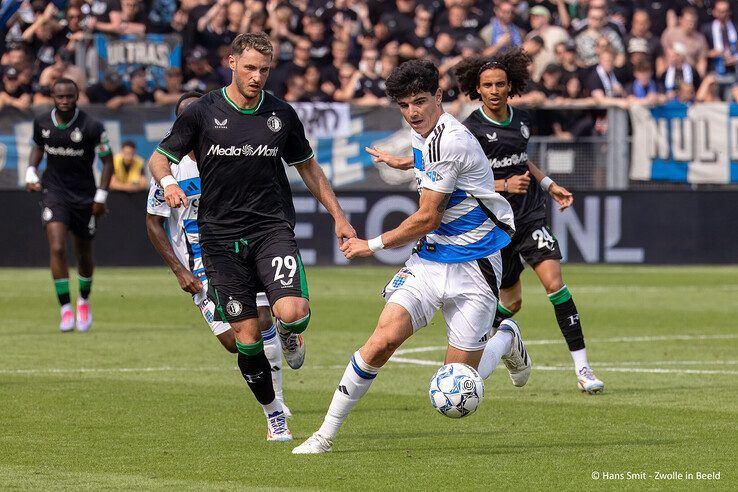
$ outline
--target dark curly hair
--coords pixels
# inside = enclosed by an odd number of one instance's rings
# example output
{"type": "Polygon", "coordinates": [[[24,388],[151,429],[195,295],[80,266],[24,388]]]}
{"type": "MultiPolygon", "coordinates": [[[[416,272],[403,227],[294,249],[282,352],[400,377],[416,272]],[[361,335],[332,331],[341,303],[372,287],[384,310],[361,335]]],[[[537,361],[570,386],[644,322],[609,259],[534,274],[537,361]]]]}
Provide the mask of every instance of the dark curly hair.
{"type": "Polygon", "coordinates": [[[434,95],[439,87],[439,72],[434,63],[428,60],[411,60],[405,62],[393,69],[386,81],[386,93],[392,100],[396,102],[400,99],[425,92],[429,92],[434,95]]]}
{"type": "Polygon", "coordinates": [[[529,79],[528,67],[532,60],[531,56],[521,48],[516,48],[491,58],[479,57],[473,57],[462,60],[452,69],[458,81],[461,91],[465,93],[473,100],[478,100],[482,98],[477,89],[481,74],[485,71],[491,69],[498,69],[504,71],[511,86],[510,97],[522,94],[529,79]]]}

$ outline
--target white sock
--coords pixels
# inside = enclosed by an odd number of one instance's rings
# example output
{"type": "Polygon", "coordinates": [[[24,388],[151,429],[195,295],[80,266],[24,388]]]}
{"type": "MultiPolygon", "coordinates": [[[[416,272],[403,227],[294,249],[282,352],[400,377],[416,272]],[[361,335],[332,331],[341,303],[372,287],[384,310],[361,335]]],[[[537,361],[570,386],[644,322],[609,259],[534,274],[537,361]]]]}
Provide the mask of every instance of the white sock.
{"type": "Polygon", "coordinates": [[[262,406],[264,412],[267,417],[276,412],[282,412],[283,410],[282,404],[279,399],[276,398],[270,403],[262,406]]]}
{"type": "Polygon", "coordinates": [[[264,343],[264,350],[271,367],[271,374],[275,395],[277,400],[284,402],[282,387],[282,362],[281,343],[276,330],[274,323],[269,329],[261,332],[264,343]]]}
{"type": "Polygon", "coordinates": [[[571,355],[574,362],[576,375],[579,375],[580,370],[585,367],[589,367],[589,363],[587,357],[585,348],[579,350],[570,352],[571,355]]]}
{"type": "Polygon", "coordinates": [[[323,423],[318,431],[324,438],[334,439],[340,427],[351,410],[359,400],[368,390],[379,369],[366,364],[361,357],[358,350],[352,356],[335,392],[323,423]]]}
{"type": "Polygon", "coordinates": [[[489,339],[486,345],[481,359],[479,364],[478,371],[480,375],[483,379],[487,379],[500,362],[501,357],[510,353],[513,336],[510,332],[502,330],[497,330],[493,337],[489,339]]]}

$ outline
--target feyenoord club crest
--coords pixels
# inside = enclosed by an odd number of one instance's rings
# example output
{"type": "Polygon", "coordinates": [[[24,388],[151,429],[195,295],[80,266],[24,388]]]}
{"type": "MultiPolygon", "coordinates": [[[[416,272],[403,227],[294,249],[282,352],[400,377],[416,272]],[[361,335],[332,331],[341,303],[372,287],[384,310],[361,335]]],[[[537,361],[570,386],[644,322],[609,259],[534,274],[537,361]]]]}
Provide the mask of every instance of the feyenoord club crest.
{"type": "Polygon", "coordinates": [[[530,136],[530,131],[528,127],[527,127],[523,122],[520,127],[520,129],[522,136],[526,139],[528,139],[530,136]]]}
{"type": "Polygon", "coordinates": [[[42,212],[42,220],[46,222],[49,222],[53,217],[53,213],[51,209],[47,207],[45,207],[42,212]]]}
{"type": "Polygon", "coordinates": [[[80,142],[81,141],[83,137],[82,133],[79,128],[75,128],[70,135],[71,140],[76,143],[80,142]]]}
{"type": "Polygon", "coordinates": [[[283,125],[281,120],[273,113],[273,115],[272,116],[268,118],[267,123],[268,128],[272,131],[276,133],[277,132],[281,129],[283,125]]]}
{"type": "Polygon", "coordinates": [[[238,300],[231,299],[226,305],[226,312],[231,316],[238,316],[242,311],[242,305],[238,300]]]}

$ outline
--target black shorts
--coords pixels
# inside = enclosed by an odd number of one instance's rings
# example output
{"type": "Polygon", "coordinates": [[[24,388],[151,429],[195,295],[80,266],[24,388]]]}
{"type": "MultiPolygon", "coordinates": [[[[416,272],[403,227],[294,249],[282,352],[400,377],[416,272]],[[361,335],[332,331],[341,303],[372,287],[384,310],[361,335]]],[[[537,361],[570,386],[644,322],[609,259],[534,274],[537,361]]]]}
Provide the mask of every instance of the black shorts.
{"type": "Polygon", "coordinates": [[[42,210],[41,217],[43,226],[51,222],[63,222],[73,234],[82,239],[86,239],[90,240],[94,238],[96,231],[96,219],[92,214],[92,204],[82,205],[70,203],[62,197],[50,190],[44,190],[41,203],[42,210]]]}
{"type": "Polygon", "coordinates": [[[558,260],[562,259],[558,242],[552,233],[545,219],[538,219],[519,226],[514,235],[511,243],[502,250],[503,270],[501,284],[502,289],[510,288],[517,282],[524,268],[523,261],[529,265],[534,266],[545,260],[551,259],[558,260]]]}
{"type": "Polygon", "coordinates": [[[271,305],[281,298],[290,296],[308,298],[308,290],[306,276],[293,231],[288,228],[280,228],[253,240],[229,241],[208,241],[202,244],[203,261],[209,282],[209,296],[216,304],[216,320],[230,322],[257,317],[256,294],[264,291],[271,305]]]}

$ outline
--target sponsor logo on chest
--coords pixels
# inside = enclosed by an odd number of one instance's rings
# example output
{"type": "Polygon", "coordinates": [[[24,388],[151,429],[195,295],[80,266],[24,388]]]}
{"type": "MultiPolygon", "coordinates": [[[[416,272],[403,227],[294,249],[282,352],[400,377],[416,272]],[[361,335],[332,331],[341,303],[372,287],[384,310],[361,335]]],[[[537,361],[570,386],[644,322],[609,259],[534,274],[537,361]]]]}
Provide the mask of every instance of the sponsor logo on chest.
{"type": "Polygon", "coordinates": [[[266,145],[260,145],[254,148],[252,145],[234,146],[225,147],[218,144],[212,144],[209,148],[207,154],[209,156],[223,156],[246,157],[250,156],[271,157],[277,157],[278,147],[269,147],[266,145]]]}
{"type": "Polygon", "coordinates": [[[526,151],[518,154],[514,154],[510,156],[498,159],[499,158],[490,159],[490,163],[492,168],[499,168],[512,166],[523,163],[526,163],[528,159],[528,155],[526,151]]]}

